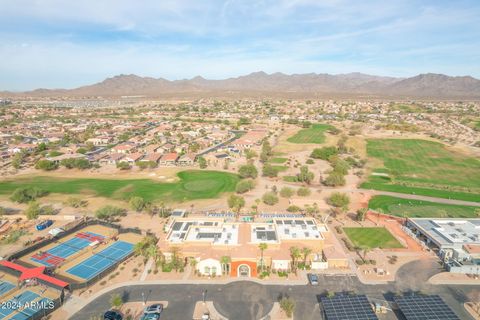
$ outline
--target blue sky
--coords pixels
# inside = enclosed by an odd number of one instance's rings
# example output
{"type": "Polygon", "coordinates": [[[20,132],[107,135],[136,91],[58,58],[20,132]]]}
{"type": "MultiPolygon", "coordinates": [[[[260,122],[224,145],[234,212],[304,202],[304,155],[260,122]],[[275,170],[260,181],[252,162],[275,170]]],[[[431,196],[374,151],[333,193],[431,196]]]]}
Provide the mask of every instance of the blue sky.
{"type": "Polygon", "coordinates": [[[471,75],[480,79],[480,0],[431,1],[391,0],[372,1],[322,0],[185,0],[82,0],[76,1],[54,0],[0,0],[0,90],[24,90],[36,88],[71,88],[100,81],[113,75],[134,73],[143,76],[162,77],[170,80],[188,78],[201,75],[212,80],[247,74],[256,71],[294,73],[341,73],[358,72],[405,77],[427,72],[442,73],[450,75],[471,75]]]}

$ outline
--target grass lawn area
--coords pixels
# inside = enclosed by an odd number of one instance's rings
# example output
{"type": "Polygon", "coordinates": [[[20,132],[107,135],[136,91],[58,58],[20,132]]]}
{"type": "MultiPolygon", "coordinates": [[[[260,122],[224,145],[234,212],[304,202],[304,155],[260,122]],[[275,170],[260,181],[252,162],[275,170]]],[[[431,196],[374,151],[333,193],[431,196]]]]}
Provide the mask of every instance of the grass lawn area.
{"type": "Polygon", "coordinates": [[[283,181],[288,182],[298,182],[297,179],[297,177],[295,176],[283,176],[283,181]]]}
{"type": "Polygon", "coordinates": [[[223,172],[213,171],[188,170],[180,172],[177,175],[180,181],[171,183],[163,183],[148,179],[115,180],[111,179],[75,179],[48,177],[36,177],[28,179],[18,179],[14,181],[4,181],[0,182],[0,194],[11,194],[16,188],[23,187],[38,187],[51,193],[76,194],[92,194],[98,196],[117,199],[128,199],[132,196],[139,196],[149,201],[181,202],[196,199],[204,199],[215,198],[223,192],[233,192],[237,183],[240,179],[237,175],[223,172]]]}
{"type": "Polygon", "coordinates": [[[282,172],[288,170],[288,167],[286,166],[276,165],[272,165],[273,168],[278,172],[282,172]]]}
{"type": "Polygon", "coordinates": [[[457,205],[453,205],[416,200],[405,199],[389,196],[379,195],[371,198],[369,202],[369,208],[373,210],[381,209],[384,213],[402,217],[404,216],[409,217],[422,217],[420,218],[435,217],[470,218],[477,218],[476,209],[480,210],[480,207],[457,205]]]}
{"type": "Polygon", "coordinates": [[[367,153],[369,157],[378,159],[383,161],[383,167],[374,168],[374,172],[388,173],[386,176],[371,175],[366,182],[361,185],[361,188],[381,190],[438,197],[480,202],[480,160],[454,152],[441,143],[424,140],[412,139],[368,139],[367,144],[367,153]]]}
{"type": "Polygon", "coordinates": [[[288,159],[289,158],[279,157],[275,157],[271,159],[270,160],[269,162],[273,164],[281,164],[285,163],[288,159]]]}
{"type": "Polygon", "coordinates": [[[324,133],[333,127],[331,125],[323,124],[314,124],[309,128],[301,130],[291,137],[287,139],[288,142],[300,144],[320,144],[325,142],[325,137],[324,133]]]}
{"type": "Polygon", "coordinates": [[[374,248],[380,248],[384,249],[395,248],[403,248],[399,241],[385,228],[381,227],[372,227],[368,228],[356,227],[351,227],[349,228],[343,228],[348,237],[355,247],[359,247],[360,248],[365,247],[373,249],[374,248]]]}

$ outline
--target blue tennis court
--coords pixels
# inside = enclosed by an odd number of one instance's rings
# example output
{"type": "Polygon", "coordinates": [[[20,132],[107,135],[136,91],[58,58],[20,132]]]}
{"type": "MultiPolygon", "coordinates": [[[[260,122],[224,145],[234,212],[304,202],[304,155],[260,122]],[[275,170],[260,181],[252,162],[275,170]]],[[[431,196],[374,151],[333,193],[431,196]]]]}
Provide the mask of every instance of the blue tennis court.
{"type": "Polygon", "coordinates": [[[112,245],[97,253],[73,267],[66,271],[66,272],[78,277],[88,280],[92,278],[104,270],[113,265],[127,256],[133,251],[133,244],[127,242],[121,241],[117,241],[112,245]]]}
{"type": "MultiPolygon", "coordinates": [[[[88,239],[75,236],[63,243],[61,243],[45,252],[41,255],[35,255],[30,258],[32,260],[47,266],[52,266],[57,265],[70,256],[83,249],[87,247],[93,242],[88,239]]],[[[87,234],[97,237],[103,237],[103,236],[89,232],[87,234]]]]}
{"type": "Polygon", "coordinates": [[[0,280],[0,296],[2,296],[7,293],[14,288],[15,288],[15,285],[7,281],[0,280]]]}
{"type": "MultiPolygon", "coordinates": [[[[5,303],[5,306],[22,306],[33,301],[39,297],[39,295],[31,291],[26,291],[19,294],[21,295],[16,296],[5,303]]],[[[8,316],[17,310],[16,308],[10,308],[6,307],[8,308],[0,308],[0,319],[6,318],[8,316]]]]}
{"type": "Polygon", "coordinates": [[[40,300],[35,302],[35,304],[18,312],[18,313],[14,315],[9,319],[14,320],[27,320],[33,318],[36,314],[40,312],[45,308],[52,308],[53,304],[52,300],[51,300],[47,298],[43,298],[40,300]]]}

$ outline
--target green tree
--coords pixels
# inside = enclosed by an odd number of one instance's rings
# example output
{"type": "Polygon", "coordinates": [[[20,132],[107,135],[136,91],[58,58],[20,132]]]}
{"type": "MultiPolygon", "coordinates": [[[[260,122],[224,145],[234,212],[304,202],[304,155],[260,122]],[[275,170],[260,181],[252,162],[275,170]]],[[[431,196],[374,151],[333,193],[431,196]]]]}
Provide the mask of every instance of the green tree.
{"type": "Polygon", "coordinates": [[[121,161],[116,164],[116,167],[121,170],[127,170],[131,168],[130,164],[129,163],[125,161],[121,161]]]}
{"type": "Polygon", "coordinates": [[[345,176],[337,172],[331,172],[329,175],[323,182],[324,185],[333,187],[338,186],[343,186],[347,183],[346,182],[345,176]]]}
{"type": "Polygon", "coordinates": [[[75,208],[85,207],[88,205],[88,201],[75,197],[69,197],[65,202],[66,205],[75,208]]]}
{"type": "Polygon", "coordinates": [[[301,252],[299,248],[295,246],[291,247],[290,246],[289,252],[290,250],[291,264],[291,268],[294,273],[298,272],[297,271],[298,260],[301,256],[301,252]]]}
{"type": "Polygon", "coordinates": [[[288,187],[283,187],[280,191],[280,196],[284,198],[291,198],[294,194],[295,193],[293,189],[288,187]]]}
{"type": "Polygon", "coordinates": [[[223,256],[220,258],[220,262],[222,267],[222,274],[224,274],[224,275],[229,273],[229,271],[231,260],[230,256],[223,256]]]}
{"type": "Polygon", "coordinates": [[[138,212],[140,212],[144,209],[145,209],[147,203],[146,202],[142,197],[136,196],[134,196],[130,198],[129,203],[130,207],[134,210],[138,212]]]}
{"type": "Polygon", "coordinates": [[[250,160],[258,156],[257,154],[254,150],[250,149],[246,149],[244,152],[245,156],[247,160],[250,160]]]}
{"type": "Polygon", "coordinates": [[[264,269],[264,264],[265,266],[264,259],[264,252],[268,247],[267,243],[260,243],[258,246],[261,252],[261,270],[263,273],[264,269]]]}
{"type": "Polygon", "coordinates": [[[198,163],[200,168],[203,169],[207,168],[207,163],[206,159],[202,156],[199,156],[197,159],[198,163]]]}
{"type": "Polygon", "coordinates": [[[30,201],[27,208],[25,211],[25,214],[28,220],[32,220],[37,219],[41,212],[39,203],[35,201],[30,201]]]}
{"type": "Polygon", "coordinates": [[[295,308],[295,302],[293,299],[284,297],[279,302],[281,308],[285,313],[288,318],[291,318],[293,315],[295,308]]]}
{"type": "Polygon", "coordinates": [[[356,219],[358,221],[364,221],[366,216],[366,214],[368,210],[367,208],[361,208],[357,210],[356,219]]]}
{"type": "Polygon", "coordinates": [[[317,159],[328,160],[331,156],[339,154],[337,148],[332,146],[333,147],[329,147],[315,148],[312,152],[310,156],[312,158],[317,159]]]}
{"type": "Polygon", "coordinates": [[[343,211],[346,211],[350,202],[349,196],[347,194],[338,192],[335,192],[331,194],[331,195],[327,200],[328,204],[332,205],[334,207],[339,208],[343,211]]]}
{"type": "Polygon", "coordinates": [[[251,190],[255,187],[255,181],[251,179],[246,179],[238,182],[236,186],[236,192],[242,194],[240,193],[245,193],[251,190]]]}
{"type": "Polygon", "coordinates": [[[44,159],[43,160],[39,160],[35,165],[35,168],[39,170],[49,171],[54,170],[58,168],[58,166],[55,162],[44,159]]]}
{"type": "Polygon", "coordinates": [[[346,175],[347,174],[349,169],[350,169],[350,165],[345,161],[341,159],[337,159],[333,164],[333,171],[342,175],[346,175]]]}
{"type": "Polygon", "coordinates": [[[120,308],[123,304],[124,302],[122,296],[119,294],[113,294],[110,299],[110,301],[111,307],[116,308],[120,308]]]}
{"type": "Polygon", "coordinates": [[[254,179],[257,178],[258,174],[258,172],[256,168],[253,164],[246,164],[248,165],[244,165],[239,168],[239,175],[243,178],[250,178],[254,179]]]}
{"type": "Polygon", "coordinates": [[[311,249],[307,247],[303,247],[301,250],[301,254],[303,258],[303,263],[305,269],[306,265],[306,264],[308,256],[312,253],[312,249],[311,249]]]}
{"type": "Polygon", "coordinates": [[[266,163],[268,164],[264,164],[262,171],[262,175],[268,177],[277,177],[278,173],[278,171],[275,167],[270,164],[266,163]]]}
{"type": "Polygon", "coordinates": [[[309,184],[313,181],[314,177],[314,175],[311,171],[310,173],[308,166],[302,166],[301,168],[300,166],[300,171],[298,175],[297,173],[297,179],[299,182],[303,182],[309,184]]]}
{"type": "Polygon", "coordinates": [[[233,210],[236,214],[238,216],[240,212],[240,211],[245,205],[245,200],[243,197],[232,194],[227,200],[229,208],[233,210]]]}
{"type": "Polygon", "coordinates": [[[22,187],[14,190],[14,191],[10,197],[10,200],[14,202],[21,203],[27,203],[31,201],[35,200],[40,197],[42,197],[48,194],[48,192],[39,188],[35,187],[22,187]]]}
{"type": "Polygon", "coordinates": [[[306,197],[304,196],[309,196],[311,192],[309,188],[305,187],[300,187],[297,191],[297,195],[299,196],[306,197]]]}
{"type": "Polygon", "coordinates": [[[111,205],[107,205],[95,211],[95,217],[102,220],[112,220],[117,217],[126,215],[126,210],[122,208],[116,207],[111,205]]]}
{"type": "Polygon", "coordinates": [[[25,157],[25,153],[23,152],[18,152],[17,154],[16,152],[12,159],[12,163],[11,161],[12,166],[16,169],[20,169],[22,164],[23,164],[25,157]]]}
{"type": "Polygon", "coordinates": [[[279,201],[279,199],[277,195],[273,192],[266,192],[262,197],[262,202],[266,204],[272,206],[278,203],[279,201]]]}

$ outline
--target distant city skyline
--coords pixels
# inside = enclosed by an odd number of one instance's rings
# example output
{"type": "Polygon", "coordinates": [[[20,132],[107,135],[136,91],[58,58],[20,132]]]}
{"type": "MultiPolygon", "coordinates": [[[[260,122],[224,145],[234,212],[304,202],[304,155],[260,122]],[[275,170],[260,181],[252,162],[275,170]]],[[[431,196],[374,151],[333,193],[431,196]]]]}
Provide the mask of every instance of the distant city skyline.
{"type": "Polygon", "coordinates": [[[407,77],[430,72],[455,76],[470,75],[480,79],[480,1],[373,1],[311,0],[217,1],[213,0],[165,1],[62,1],[58,0],[34,1],[29,0],[9,1],[0,0],[0,17],[4,27],[0,29],[0,90],[24,91],[39,88],[72,88],[97,82],[118,74],[136,74],[140,76],[162,77],[171,80],[190,78],[200,75],[209,79],[223,79],[258,71],[291,73],[329,73],[334,74],[356,72],[385,76],[407,77]]]}

